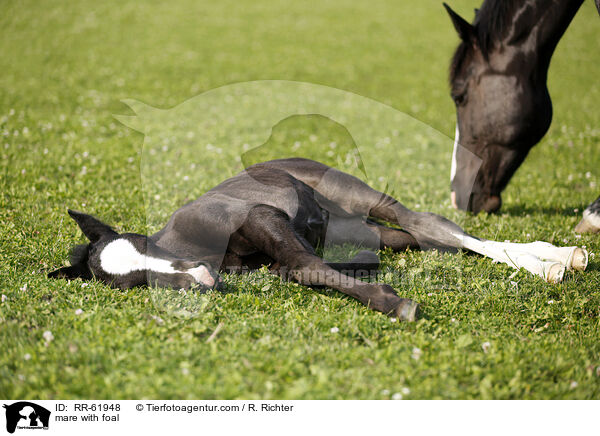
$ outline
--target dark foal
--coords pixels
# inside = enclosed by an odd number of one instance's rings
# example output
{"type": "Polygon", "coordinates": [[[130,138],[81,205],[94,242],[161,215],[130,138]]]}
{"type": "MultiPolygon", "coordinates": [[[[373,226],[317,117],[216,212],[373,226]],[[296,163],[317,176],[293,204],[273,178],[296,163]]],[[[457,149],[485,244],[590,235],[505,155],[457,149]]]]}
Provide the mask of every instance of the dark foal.
{"type": "MultiPolygon", "coordinates": [[[[485,0],[471,25],[445,5],[461,40],[453,58],[450,70],[451,94],[456,106],[457,124],[451,176],[452,203],[455,207],[477,213],[481,211],[494,212],[501,208],[501,194],[531,148],[547,133],[552,117],[552,103],[547,87],[547,78],[550,61],[556,46],[584,0],[485,0]]],[[[600,215],[597,215],[597,223],[600,229],[600,215]]]]}
{"type": "Polygon", "coordinates": [[[126,288],[142,285],[154,285],[181,288],[199,287],[211,288],[219,285],[218,270],[233,272],[268,264],[285,277],[306,285],[328,286],[355,298],[372,309],[406,320],[416,320],[419,304],[401,297],[387,284],[364,282],[355,277],[355,270],[375,270],[379,262],[375,253],[364,251],[348,262],[327,263],[315,254],[315,248],[325,240],[334,243],[358,243],[377,249],[388,247],[398,251],[414,248],[468,249],[518,268],[522,267],[551,282],[560,282],[566,268],[585,269],[588,253],[577,247],[558,248],[546,243],[512,244],[482,240],[468,235],[457,225],[438,215],[411,211],[390,196],[375,190],[355,177],[311,160],[293,158],[260,163],[223,182],[196,200],[178,209],[163,229],[151,236],[119,234],[95,218],[78,212],[68,211],[89,239],[91,244],[76,247],[70,265],[50,273],[51,277],[99,279],[115,287],[126,288]],[[401,230],[375,223],[372,218],[402,226],[401,230]]]}

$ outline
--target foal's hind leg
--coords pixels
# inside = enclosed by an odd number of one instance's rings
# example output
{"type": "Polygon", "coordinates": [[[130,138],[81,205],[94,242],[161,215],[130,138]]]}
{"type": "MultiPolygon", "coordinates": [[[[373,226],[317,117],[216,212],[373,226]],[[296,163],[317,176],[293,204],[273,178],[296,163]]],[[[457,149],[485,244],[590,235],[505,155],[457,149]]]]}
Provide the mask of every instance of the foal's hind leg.
{"type": "Polygon", "coordinates": [[[281,274],[304,285],[317,285],[330,287],[340,291],[360,301],[371,308],[392,316],[396,316],[403,320],[412,321],[418,317],[418,304],[408,299],[400,298],[388,284],[367,283],[340,273],[328,265],[313,252],[305,240],[295,232],[286,214],[279,210],[269,206],[261,205],[253,208],[249,213],[245,222],[239,230],[240,234],[261,251],[265,253],[279,263],[281,274]]]}
{"type": "MultiPolygon", "coordinates": [[[[408,232],[383,226],[360,216],[352,217],[341,217],[330,214],[324,243],[339,244],[349,243],[376,250],[390,247],[395,251],[403,251],[408,248],[419,249],[419,244],[408,232]]],[[[379,266],[379,257],[372,251],[362,250],[353,259],[343,262],[326,262],[331,267],[346,274],[352,273],[355,278],[374,274],[379,266]]]]}
{"type": "Polygon", "coordinates": [[[408,248],[413,249],[420,249],[419,245],[416,239],[406,231],[401,230],[388,227],[367,219],[361,216],[351,217],[338,217],[334,215],[330,215],[327,227],[326,238],[326,242],[336,244],[350,243],[360,245],[367,248],[376,249],[391,248],[395,251],[403,251],[408,248]]]}
{"type": "Polygon", "coordinates": [[[513,247],[506,247],[499,243],[495,243],[490,246],[487,241],[479,239],[468,234],[460,227],[446,218],[432,213],[410,211],[391,196],[375,190],[357,178],[333,169],[328,169],[317,182],[311,184],[324,199],[319,199],[328,210],[340,209],[347,214],[375,217],[399,225],[414,238],[421,248],[466,249],[505,263],[517,269],[522,267],[550,282],[561,282],[566,266],[560,261],[544,261],[546,256],[539,257],[529,252],[527,247],[515,251],[513,247]]]}

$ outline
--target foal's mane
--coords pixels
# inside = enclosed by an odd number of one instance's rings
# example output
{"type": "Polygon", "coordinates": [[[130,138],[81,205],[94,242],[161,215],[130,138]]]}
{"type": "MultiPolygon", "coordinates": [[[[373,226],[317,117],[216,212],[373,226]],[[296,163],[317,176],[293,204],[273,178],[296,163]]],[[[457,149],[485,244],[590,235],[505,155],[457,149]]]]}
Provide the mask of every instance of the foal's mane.
{"type": "MultiPolygon", "coordinates": [[[[513,0],[485,0],[481,6],[476,12],[475,18],[472,24],[474,28],[477,43],[484,56],[487,57],[495,42],[501,40],[505,35],[507,30],[510,26],[513,14],[516,6],[523,1],[513,0]]],[[[450,82],[453,83],[468,52],[469,45],[462,40],[454,54],[450,68],[450,82]]]]}

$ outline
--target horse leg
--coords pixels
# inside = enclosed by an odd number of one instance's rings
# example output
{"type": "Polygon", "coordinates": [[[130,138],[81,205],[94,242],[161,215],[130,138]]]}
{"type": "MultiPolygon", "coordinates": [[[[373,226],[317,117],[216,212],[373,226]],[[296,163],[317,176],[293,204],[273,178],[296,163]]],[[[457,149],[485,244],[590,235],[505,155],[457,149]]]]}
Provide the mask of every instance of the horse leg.
{"type": "Polygon", "coordinates": [[[330,214],[327,226],[326,239],[327,243],[339,244],[350,243],[373,249],[378,249],[391,248],[395,251],[403,251],[408,248],[413,249],[418,249],[420,244],[408,233],[400,229],[396,229],[388,227],[367,219],[361,216],[349,217],[340,217],[330,214]]]}
{"type": "Polygon", "coordinates": [[[323,174],[318,183],[313,183],[313,188],[324,198],[317,198],[321,205],[329,210],[339,210],[350,215],[358,215],[377,218],[398,225],[413,237],[419,247],[423,249],[435,248],[442,249],[464,249],[476,252],[517,269],[523,268],[550,282],[560,282],[564,276],[565,264],[555,260],[547,247],[541,259],[536,254],[541,254],[539,249],[533,254],[528,252],[527,248],[519,250],[509,246],[502,246],[503,243],[483,240],[470,235],[452,221],[433,213],[412,211],[390,196],[372,188],[357,178],[334,169],[329,169],[323,174]]]}
{"type": "Polygon", "coordinates": [[[576,233],[596,233],[600,231],[600,197],[599,197],[585,209],[583,213],[583,217],[580,221],[575,228],[576,233]]]}
{"type": "MultiPolygon", "coordinates": [[[[326,232],[325,243],[338,244],[350,243],[374,250],[390,247],[395,251],[403,251],[409,248],[419,248],[417,241],[409,234],[401,230],[387,227],[366,219],[360,216],[350,217],[346,216],[342,217],[334,215],[329,215],[326,232]]],[[[379,266],[379,257],[372,251],[362,250],[354,258],[343,262],[325,262],[331,267],[346,274],[352,273],[352,277],[360,277],[374,274],[379,266]]]]}
{"type": "Polygon", "coordinates": [[[408,299],[400,298],[390,285],[375,283],[368,283],[340,273],[320,259],[301,236],[296,233],[287,215],[278,209],[264,205],[260,205],[253,208],[249,213],[246,220],[239,230],[240,234],[258,249],[276,261],[279,265],[281,275],[308,286],[314,285],[330,287],[346,294],[358,300],[370,308],[407,321],[414,321],[418,316],[419,305],[408,299]]]}
{"type": "Polygon", "coordinates": [[[443,248],[460,248],[469,250],[490,258],[495,261],[504,263],[516,269],[523,268],[551,283],[557,283],[562,281],[566,269],[573,269],[584,270],[587,265],[588,256],[586,251],[577,247],[556,247],[549,243],[538,241],[527,244],[506,243],[481,239],[468,234],[455,224],[445,218],[431,213],[407,212],[405,208],[398,208],[392,203],[380,209],[374,209],[373,215],[402,225],[421,244],[427,246],[439,246],[443,248]]]}

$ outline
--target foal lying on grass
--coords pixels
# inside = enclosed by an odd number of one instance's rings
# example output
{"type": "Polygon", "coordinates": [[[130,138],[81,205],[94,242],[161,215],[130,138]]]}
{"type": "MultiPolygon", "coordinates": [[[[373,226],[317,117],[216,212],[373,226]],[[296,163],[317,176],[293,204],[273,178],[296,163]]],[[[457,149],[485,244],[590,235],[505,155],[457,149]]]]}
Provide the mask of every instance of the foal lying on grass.
{"type": "Polygon", "coordinates": [[[177,210],[163,229],[151,236],[127,233],[119,234],[92,216],[73,211],[68,211],[91,243],[74,247],[70,265],[50,273],[50,277],[97,279],[117,288],[151,285],[177,288],[217,288],[220,281],[216,271],[236,271],[268,264],[283,276],[305,285],[329,286],[355,298],[373,309],[410,322],[418,317],[419,304],[401,297],[387,284],[365,282],[358,279],[355,272],[376,269],[379,263],[375,253],[364,251],[346,263],[327,263],[315,254],[315,249],[322,241],[360,243],[375,249],[389,247],[397,251],[432,248],[470,250],[517,268],[524,268],[550,282],[561,282],[566,268],[584,270],[587,265],[587,251],[576,247],[557,247],[545,242],[522,244],[493,242],[470,236],[454,223],[436,214],[411,211],[391,197],[373,189],[355,177],[311,160],[294,158],[265,162],[250,167],[177,210]],[[401,226],[401,230],[382,225],[373,218],[401,226]]]}

